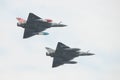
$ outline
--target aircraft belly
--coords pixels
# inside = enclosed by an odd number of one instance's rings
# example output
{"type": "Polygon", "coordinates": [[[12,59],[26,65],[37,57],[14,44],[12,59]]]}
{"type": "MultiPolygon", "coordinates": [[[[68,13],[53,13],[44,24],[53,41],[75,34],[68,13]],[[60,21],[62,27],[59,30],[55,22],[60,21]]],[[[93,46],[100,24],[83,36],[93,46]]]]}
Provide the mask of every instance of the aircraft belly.
{"type": "Polygon", "coordinates": [[[32,23],[28,23],[26,26],[26,28],[32,29],[36,31],[36,32],[40,32],[43,31],[49,27],[46,27],[46,25],[40,23],[36,23],[30,22],[32,23]]]}

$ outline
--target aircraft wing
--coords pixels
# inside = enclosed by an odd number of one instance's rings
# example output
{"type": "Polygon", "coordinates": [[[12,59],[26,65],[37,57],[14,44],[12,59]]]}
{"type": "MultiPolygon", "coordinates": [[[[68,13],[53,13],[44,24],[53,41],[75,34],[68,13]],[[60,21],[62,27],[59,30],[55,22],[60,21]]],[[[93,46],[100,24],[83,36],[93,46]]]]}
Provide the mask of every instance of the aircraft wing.
{"type": "Polygon", "coordinates": [[[62,58],[58,57],[54,57],[52,67],[56,67],[64,64],[64,60],[62,58]]]}
{"type": "Polygon", "coordinates": [[[39,17],[32,13],[29,13],[29,15],[27,21],[27,22],[32,21],[36,19],[43,19],[39,17]]]}
{"type": "Polygon", "coordinates": [[[32,13],[29,13],[29,14],[26,25],[25,24],[25,28],[35,29],[33,30],[40,32],[45,30],[46,29],[48,28],[45,26],[47,24],[45,23],[41,21],[41,23],[39,20],[39,22],[35,20],[39,19],[43,19],[39,17],[32,13]]]}
{"type": "Polygon", "coordinates": [[[64,44],[60,42],[58,42],[57,48],[69,48],[71,47],[67,46],[64,44]]]}
{"type": "Polygon", "coordinates": [[[26,38],[31,37],[35,35],[35,31],[31,29],[27,28],[25,28],[23,38],[26,38]]]}
{"type": "Polygon", "coordinates": [[[73,59],[74,57],[69,53],[64,50],[64,48],[68,48],[69,47],[60,42],[59,41],[56,49],[55,54],[55,55],[53,59],[53,62],[52,67],[56,67],[62,65],[66,62],[73,59]]]}

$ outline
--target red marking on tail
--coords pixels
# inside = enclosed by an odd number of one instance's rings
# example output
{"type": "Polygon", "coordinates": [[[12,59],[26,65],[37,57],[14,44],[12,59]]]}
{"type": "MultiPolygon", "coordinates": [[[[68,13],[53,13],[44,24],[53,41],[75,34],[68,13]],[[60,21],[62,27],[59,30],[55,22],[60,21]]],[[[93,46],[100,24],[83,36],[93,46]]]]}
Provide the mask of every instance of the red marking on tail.
{"type": "Polygon", "coordinates": [[[20,23],[25,23],[27,21],[21,18],[16,18],[19,22],[20,23]]]}

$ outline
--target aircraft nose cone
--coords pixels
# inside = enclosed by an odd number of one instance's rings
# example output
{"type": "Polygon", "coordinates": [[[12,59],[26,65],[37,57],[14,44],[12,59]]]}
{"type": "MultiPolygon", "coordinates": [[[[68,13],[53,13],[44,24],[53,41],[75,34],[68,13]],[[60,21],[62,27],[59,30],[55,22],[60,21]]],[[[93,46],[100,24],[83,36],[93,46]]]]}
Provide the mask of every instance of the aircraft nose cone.
{"type": "Polygon", "coordinates": [[[63,27],[67,26],[68,25],[64,25],[63,23],[63,27]]]}
{"type": "Polygon", "coordinates": [[[94,53],[90,53],[89,55],[96,55],[94,53]]]}
{"type": "Polygon", "coordinates": [[[68,25],[62,24],[59,25],[62,27],[66,27],[68,25]]]}

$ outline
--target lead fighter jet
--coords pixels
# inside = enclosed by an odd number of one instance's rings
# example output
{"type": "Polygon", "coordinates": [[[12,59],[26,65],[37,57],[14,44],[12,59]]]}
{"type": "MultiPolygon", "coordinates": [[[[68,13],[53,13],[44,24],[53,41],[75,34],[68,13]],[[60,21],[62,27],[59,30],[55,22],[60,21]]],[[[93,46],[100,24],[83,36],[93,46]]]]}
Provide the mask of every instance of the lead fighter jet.
{"type": "Polygon", "coordinates": [[[47,28],[54,27],[63,27],[67,25],[61,24],[61,22],[59,23],[53,23],[51,19],[43,19],[39,17],[32,13],[29,13],[28,19],[26,20],[25,20],[21,18],[16,18],[18,21],[17,26],[21,27],[25,29],[24,31],[24,35],[23,38],[27,38],[32,36],[35,35],[46,35],[50,34],[46,32],[41,32],[43,31],[47,29],[47,28]]]}
{"type": "Polygon", "coordinates": [[[64,64],[74,64],[78,62],[75,61],[70,61],[76,57],[81,56],[90,56],[95,54],[91,53],[87,52],[89,51],[85,52],[80,51],[80,49],[78,48],[71,48],[60,42],[58,42],[56,50],[54,50],[50,48],[46,47],[46,48],[48,52],[46,52],[46,56],[50,56],[53,57],[53,62],[52,67],[56,67],[64,64]]]}

